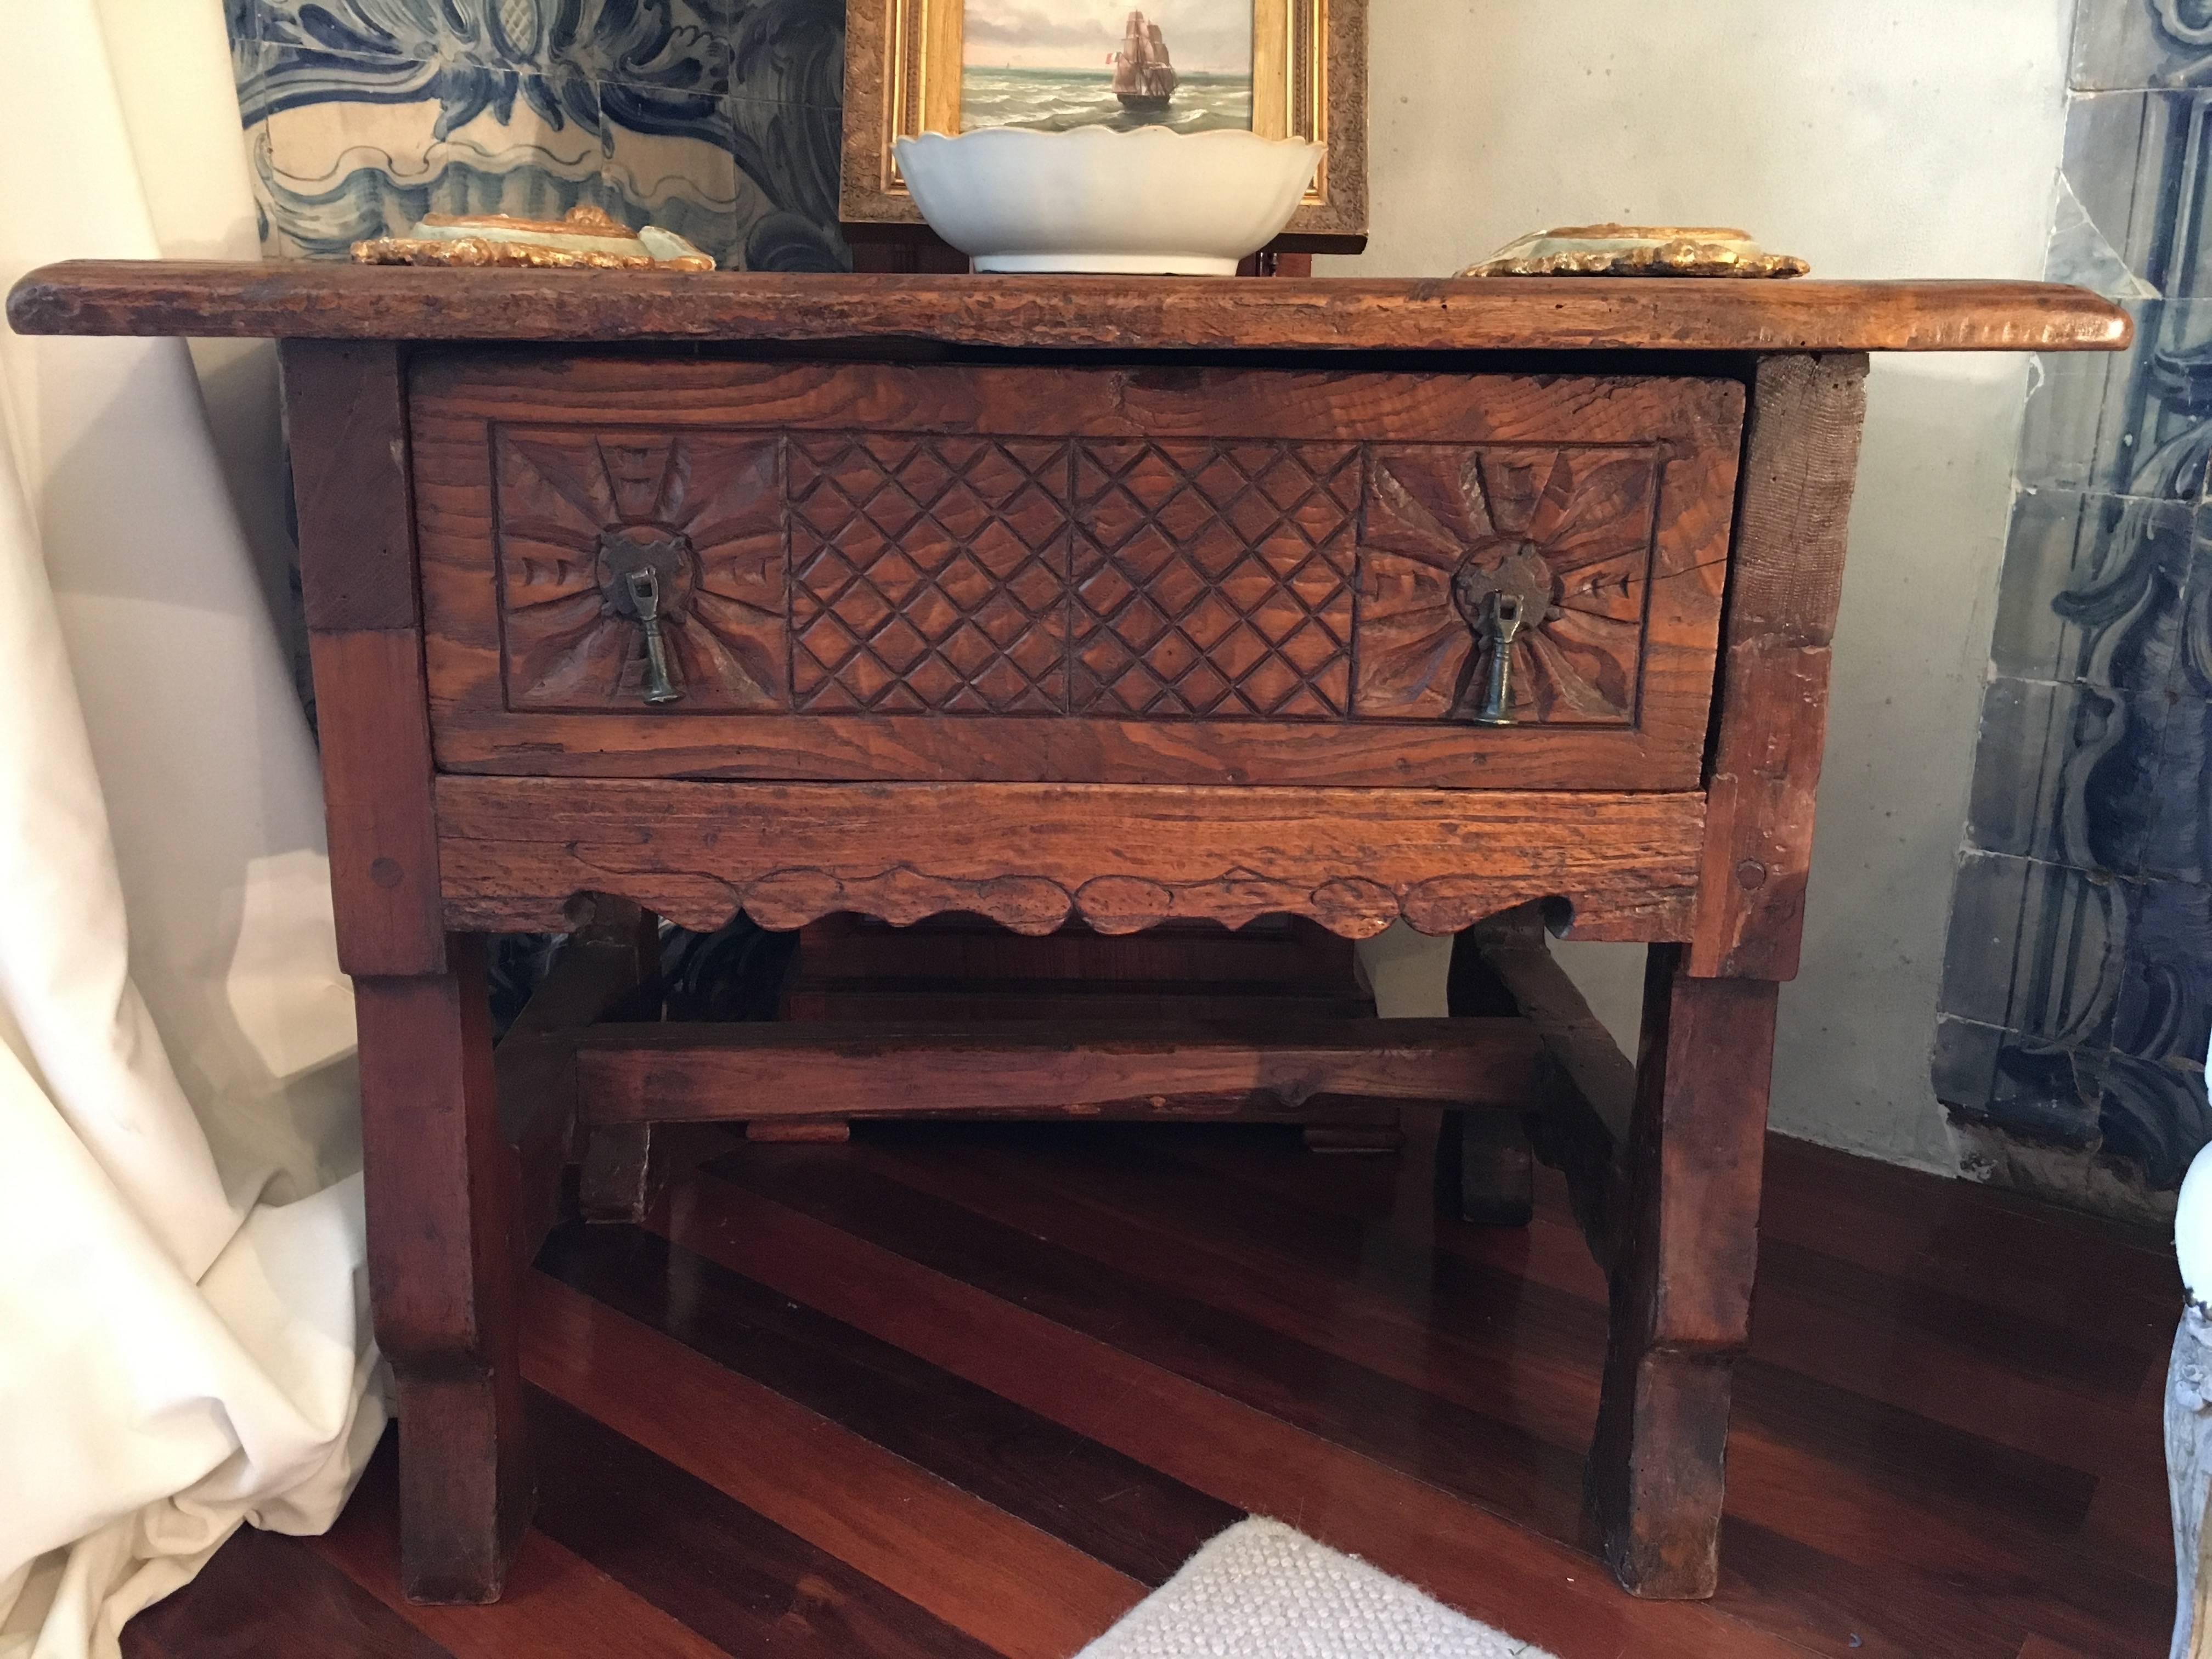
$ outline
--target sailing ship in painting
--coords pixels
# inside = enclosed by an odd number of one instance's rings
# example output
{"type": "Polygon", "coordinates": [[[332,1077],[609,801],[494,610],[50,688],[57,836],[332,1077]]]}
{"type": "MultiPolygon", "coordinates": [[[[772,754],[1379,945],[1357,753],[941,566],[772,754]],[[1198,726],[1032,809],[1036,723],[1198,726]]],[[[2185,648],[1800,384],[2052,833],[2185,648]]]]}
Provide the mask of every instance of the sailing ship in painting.
{"type": "Polygon", "coordinates": [[[1180,132],[1250,128],[1252,118],[1252,0],[1145,0],[1143,9],[1131,9],[1128,0],[1055,0],[1048,9],[1032,0],[963,0],[962,128],[1006,125],[1053,131],[1099,125],[1118,130],[1160,126],[1180,132]]]}
{"type": "Polygon", "coordinates": [[[1150,114],[1166,111],[1180,82],[1159,27],[1148,21],[1142,9],[1132,9],[1126,19],[1122,46],[1112,58],[1114,70],[1112,89],[1126,111],[1150,114]]]}

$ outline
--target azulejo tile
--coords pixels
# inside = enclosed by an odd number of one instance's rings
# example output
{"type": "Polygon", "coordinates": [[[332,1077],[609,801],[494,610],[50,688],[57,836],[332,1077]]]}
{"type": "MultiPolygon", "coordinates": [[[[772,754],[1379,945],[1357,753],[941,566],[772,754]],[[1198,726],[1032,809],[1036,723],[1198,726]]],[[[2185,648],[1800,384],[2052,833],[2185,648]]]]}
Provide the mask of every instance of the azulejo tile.
{"type": "Polygon", "coordinates": [[[2094,1052],[2108,1044],[2123,964],[2127,916],[2112,879],[2018,856],[1969,851],[1960,860],[1939,1004],[1943,1014],[2008,1030],[2051,1047],[2094,1052]]]}
{"type": "Polygon", "coordinates": [[[2087,493],[2124,494],[2136,468],[2138,434],[2148,393],[2146,373],[2152,344],[2169,301],[2122,301],[2135,324],[2135,343],[2124,353],[2046,353],[2035,357],[2031,369],[2016,473],[2021,484],[2032,489],[2060,489],[2087,493]]]}
{"type": "Polygon", "coordinates": [[[1929,1079],[1940,1103],[1951,1109],[1983,1111],[1995,1092],[1998,1054],[2006,1034],[2000,1027],[1945,1014],[1937,1018],[1929,1079]]]}
{"type": "Polygon", "coordinates": [[[721,100],[704,100],[702,107],[671,112],[664,97],[640,100],[630,95],[632,89],[611,82],[600,85],[604,125],[603,207],[633,228],[653,222],[683,236],[728,267],[743,265],[745,239],[754,226],[776,209],[766,191],[737,168],[721,100]]]}
{"type": "Polygon", "coordinates": [[[2087,870],[2131,874],[2138,868],[2156,806],[2152,785],[2159,763],[2166,702],[2081,685],[2007,678],[1992,681],[1986,691],[1969,811],[1968,836],[1972,848],[2087,870]]]}
{"type": "Polygon", "coordinates": [[[749,11],[740,0],[586,0],[562,8],[538,0],[557,20],[546,45],[547,58],[597,79],[716,98],[730,90],[732,33],[749,11]]]}
{"type": "Polygon", "coordinates": [[[2047,1144],[2087,1148],[2097,1141],[2106,1055],[2100,1050],[2065,1048],[2006,1030],[1946,1015],[1938,1018],[1929,1077],[1938,1101],[1954,1118],[1998,1126],[2014,1135],[2047,1144]]]}
{"type": "Polygon", "coordinates": [[[2191,881],[2156,880],[2129,884],[2125,896],[2129,912],[2126,961],[2112,1035],[2113,1047],[2142,1059],[2156,1061],[2181,1060],[2201,1070],[2212,1035],[2212,888],[2191,881]]]}
{"type": "Polygon", "coordinates": [[[273,45],[356,57],[384,58],[422,62],[436,61],[459,42],[467,14],[448,10],[433,0],[247,0],[252,9],[251,30],[254,39],[273,45]]]}
{"type": "Polygon", "coordinates": [[[394,59],[380,66],[399,94],[387,101],[288,95],[282,62],[263,86],[269,112],[248,133],[258,199],[267,222],[264,251],[343,258],[353,241],[370,235],[402,234],[426,212],[508,213],[533,217],[556,216],[601,192],[605,152],[596,88],[575,76],[516,75],[471,65],[408,65],[394,59]]]}
{"type": "Polygon", "coordinates": [[[356,56],[471,64],[495,70],[614,79],[717,97],[729,90],[730,35],[750,13],[736,0],[226,0],[236,14],[232,33],[276,44],[356,56]]]}
{"type": "Polygon", "coordinates": [[[2170,687],[2177,695],[2212,697],[2212,501],[2199,507],[2190,568],[2184,590],[2176,672],[2170,678],[2170,687]]]}
{"type": "Polygon", "coordinates": [[[2115,92],[2078,95],[2070,100],[2047,274],[2055,280],[2079,280],[2112,297],[2212,298],[2212,251],[2199,231],[2212,211],[2212,157],[2206,146],[2212,131],[2212,88],[2186,91],[2115,92]]]}
{"type": "Polygon", "coordinates": [[[2114,1019],[2112,1066],[2107,1076],[2102,1110],[2107,1146],[2143,1164],[2154,1185],[2176,1185],[2193,1153],[2212,1131],[2204,1089],[2204,1058],[2212,1033],[2212,889],[2191,882],[2159,880],[2132,886],[2128,894],[2129,922],[2125,968],[2114,1019]]]}
{"type": "Polygon", "coordinates": [[[2195,532],[2198,508],[2190,503],[2048,489],[2023,491],[2015,498],[2001,579],[1990,661],[1997,674],[2148,690],[2163,689],[2172,674],[2182,617],[2182,592],[2198,551],[2195,532]]]}
{"type": "Polygon", "coordinates": [[[799,271],[848,269],[851,257],[837,226],[837,200],[842,118],[836,110],[813,106],[735,98],[727,100],[735,158],[739,172],[759,185],[776,209],[747,232],[744,264],[750,269],[799,271]]]}
{"type": "Polygon", "coordinates": [[[2197,1152],[2212,1138],[2212,1112],[2208,1112],[2204,1073],[2201,1064],[2142,1060],[2115,1049],[2106,1060],[2097,1127],[2104,1152],[2140,1166],[2145,1184],[2154,1190],[2178,1188],[2197,1152]]]}
{"type": "Polygon", "coordinates": [[[2044,275],[2049,280],[2081,287],[2114,300],[2156,298],[2158,291],[2128,264],[2124,251],[2112,241],[2110,233],[2094,220],[2063,173],[2059,179],[2044,275]]]}
{"type": "Polygon", "coordinates": [[[2212,908],[2203,884],[2212,859],[2205,771],[2212,722],[2212,0],[2078,0],[2066,135],[2047,271],[2118,300],[2136,319],[2136,341],[2125,355],[2038,358],[2025,419],[1984,720],[1946,963],[1932,1075],[1953,1115],[2025,1139],[2130,1161],[2152,1188],[2170,1187],[2212,1130],[2201,1070],[2212,994],[2212,908]]]}
{"type": "MultiPolygon", "coordinates": [[[[434,61],[333,53],[319,49],[258,41],[234,43],[234,63],[242,124],[250,129],[278,115],[317,106],[366,106],[415,101],[440,102],[443,67],[434,61]]],[[[335,130],[348,118],[342,110],[333,110],[325,121],[335,130]]]]}
{"type": "Polygon", "coordinates": [[[2212,300],[2123,301],[2136,323],[2136,339],[2124,353],[2045,353],[2034,359],[2016,475],[2023,487],[2191,501],[2201,497],[2212,445],[2212,300]]]}
{"type": "Polygon", "coordinates": [[[843,0],[774,0],[769,3],[749,8],[738,18],[730,37],[731,64],[729,91],[740,97],[836,110],[842,106],[844,29],[843,0]]]}
{"type": "Polygon", "coordinates": [[[2173,676],[2155,791],[2158,810],[2145,854],[2145,873],[2198,883],[2212,881],[2212,535],[2201,536],[2184,597],[2179,652],[2173,676]]]}
{"type": "Polygon", "coordinates": [[[2076,0],[2069,82],[2078,91],[2212,83],[2212,6],[2201,0],[2076,0]]]}
{"type": "Polygon", "coordinates": [[[2202,884],[2212,879],[2212,703],[2199,696],[2174,698],[2167,714],[2158,774],[2154,784],[2155,811],[2142,861],[2144,875],[2202,884]]]}
{"type": "Polygon", "coordinates": [[[837,205],[842,119],[838,111],[813,106],[734,97],[727,101],[733,147],[739,167],[761,183],[780,206],[817,221],[835,222],[837,205]]]}
{"type": "Polygon", "coordinates": [[[2175,134],[2185,134],[2193,118],[2197,94],[2184,93],[2117,92],[2073,97],[2068,105],[2051,255],[2045,274],[2056,281],[2092,276],[2091,286],[2114,297],[2157,297],[2172,295],[2169,229],[2182,183],[2180,159],[2172,154],[2175,134]],[[2123,280],[2100,277],[2100,268],[2107,264],[2120,267],[2123,280]],[[2061,275],[2061,260],[2073,266],[2061,275]]]}

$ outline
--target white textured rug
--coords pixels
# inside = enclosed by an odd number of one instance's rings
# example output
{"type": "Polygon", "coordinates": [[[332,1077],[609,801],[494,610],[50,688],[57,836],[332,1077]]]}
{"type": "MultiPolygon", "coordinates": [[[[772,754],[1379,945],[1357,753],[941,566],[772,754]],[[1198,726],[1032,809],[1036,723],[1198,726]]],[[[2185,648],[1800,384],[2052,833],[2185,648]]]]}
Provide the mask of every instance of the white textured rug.
{"type": "Polygon", "coordinates": [[[1278,1522],[1254,1517],[1209,1540],[1174,1577],[1078,1656],[1078,1659],[1553,1659],[1547,1653],[1466,1617],[1362,1561],[1329,1548],[1278,1522]]]}

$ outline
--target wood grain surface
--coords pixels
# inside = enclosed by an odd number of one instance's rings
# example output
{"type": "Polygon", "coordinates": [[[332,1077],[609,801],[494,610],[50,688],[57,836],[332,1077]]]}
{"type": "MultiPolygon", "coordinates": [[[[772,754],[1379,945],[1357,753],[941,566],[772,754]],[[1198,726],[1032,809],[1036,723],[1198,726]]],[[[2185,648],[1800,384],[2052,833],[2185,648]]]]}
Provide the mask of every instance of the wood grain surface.
{"type": "Polygon", "coordinates": [[[1272,279],[1262,284],[1212,278],[556,271],[356,266],[333,263],[74,261],[43,267],[21,278],[9,296],[9,319],[18,332],[433,340],[619,341],[924,340],[951,344],[1125,349],[1705,349],[1731,351],[2118,349],[2131,338],[2126,313],[2082,289],[2055,284],[1977,281],[1884,283],[1707,279],[1272,279]]]}
{"type": "Polygon", "coordinates": [[[584,1036],[578,1050],[579,1084],[588,1121],[758,1121],[781,1117],[865,1118],[923,1113],[1024,1116],[1059,1113],[1087,1117],[1266,1117],[1250,1097],[1269,1098],[1278,1114],[1295,1117],[1317,1095],[1516,1106],[1529,1096],[1539,1043],[1525,1023],[1511,1020],[1274,1020],[1066,1029],[999,1021],[971,1027],[795,1022],[750,1024],[602,1024],[584,1036]]]}
{"type": "Polygon", "coordinates": [[[483,939],[467,934],[449,940],[447,972],[403,977],[356,976],[369,1290],[378,1343],[392,1370],[402,1432],[402,1579],[410,1596],[432,1601],[484,1602],[497,1600],[532,1500],[517,1357],[515,1176],[513,1154],[501,1135],[483,939]]]}
{"type": "Polygon", "coordinates": [[[525,1363],[534,1384],[668,1462],[687,1468],[717,1491],[1007,1659],[1060,1659],[1139,1600],[1145,1587],[1071,1545],[697,1352],[682,1342],[609,1310],[579,1292],[539,1274],[532,1284],[525,1363]]]}
{"type": "MultiPolygon", "coordinates": [[[[1451,976],[1455,988],[1476,966],[1533,1030],[1545,1054],[1526,1117],[1538,1156],[1564,1176],[1574,1212],[1597,1264],[1610,1268],[1619,1252],[1627,1185],[1621,1152],[1628,1140],[1638,1080],[1637,1065],[1591,1011],[1582,992],[1547,947],[1540,915],[1534,907],[1522,907],[1478,923],[1455,939],[1451,976]]],[[[1476,1114],[1461,1126],[1480,1150],[1496,1145],[1494,1130],[1487,1139],[1476,1114]]],[[[1455,993],[1453,1013],[1477,1012],[1462,1008],[1455,993]]],[[[1487,1004],[1480,1012],[1499,1012],[1487,1004]]]]}
{"type": "Polygon", "coordinates": [[[1420,931],[1445,933],[1528,899],[1562,897],[1572,907],[1571,937],[1654,940],[1685,936],[1703,830],[1700,795],[1205,788],[1031,785],[783,785],[444,776],[437,783],[446,914],[454,927],[477,930],[560,928],[575,893],[612,891],[686,927],[711,930],[741,908],[768,927],[790,928],[841,910],[907,922],[947,910],[977,912],[1024,933],[1048,933],[1075,913],[1103,933],[1127,933],[1172,918],[1243,923],[1273,912],[1304,915],[1346,937],[1370,936],[1401,917],[1420,931]]]}
{"type": "Polygon", "coordinates": [[[303,595],[314,678],[339,963],[351,975],[434,974],[446,966],[429,794],[433,763],[417,599],[403,359],[398,349],[381,343],[293,341],[282,349],[283,376],[291,416],[291,448],[303,595]]]}
{"type": "Polygon", "coordinates": [[[1689,969],[1694,975],[1788,981],[1796,975],[1826,729],[1832,635],[1840,595],[1865,398],[1866,357],[1848,354],[1829,357],[1781,356],[1762,360],[1756,371],[1732,571],[1717,728],[1710,776],[1707,842],[1689,969]]]}
{"type": "Polygon", "coordinates": [[[1717,1583],[1733,1368],[1747,1345],[1750,1300],[1757,1266],[1761,1170],[1778,986],[1768,981],[1692,978],[1678,946],[1658,946],[1649,952],[1637,1097],[1628,1145],[1626,1209],[1610,1272],[1611,1314],[1603,1389],[1589,1467],[1589,1500],[1603,1534],[1607,1558],[1625,1586],[1637,1595],[1678,1599],[1711,1596],[1717,1583]]]}
{"type": "Polygon", "coordinates": [[[1743,394],[1734,380],[1679,378],[714,362],[434,352],[416,361],[412,411],[434,726],[441,764],[453,770],[578,775],[1686,789],[1698,783],[1713,677],[1743,394]],[[672,549],[664,632],[684,689],[679,702],[645,705],[640,629],[602,598],[607,546],[672,549]],[[1488,653],[1457,584],[1511,574],[1530,593],[1507,729],[1472,725],[1473,686],[1488,653]]]}
{"type": "Polygon", "coordinates": [[[1114,1616],[1078,1577],[1006,1575],[994,1547],[941,1565],[965,1588],[920,1601],[869,1577],[884,1492],[854,1441],[878,1449],[913,1511],[884,1521],[969,1538],[962,1494],[1147,1589],[1249,1510],[1277,1516],[1552,1652],[1668,1659],[2164,1659],[2173,1596],[2157,1395],[2176,1296],[2171,1253],[2008,1194],[1776,1138],[1769,1143],[1758,1317],[1738,1375],[1721,1586],[1710,1603],[1639,1601],[1620,1594],[1578,1527],[1577,1495],[1604,1350],[1606,1285],[1581,1244],[1563,1182],[1540,1170],[1531,1227],[1474,1228],[1433,1210],[1426,1132],[1395,1159],[1316,1159],[1286,1130],[1053,1125],[864,1128],[843,1146],[750,1146],[720,1127],[672,1132],[672,1185],[643,1228],[563,1226],[539,1264],[568,1292],[536,1376],[542,1503],[498,1606],[441,1609],[407,1602],[396,1579],[392,1460],[380,1455],[331,1534],[308,1540],[241,1528],[201,1577],[125,1627],[128,1659],[353,1653],[482,1659],[580,1650],[618,1659],[772,1652],[802,1659],[965,1656],[1056,1632],[1070,1652],[1114,1616]],[[868,1522],[835,1532],[779,1494],[784,1484],[868,1522]],[[640,1410],[678,1351],[684,1416],[640,1410]],[[738,1486],[761,1395],[775,1401],[753,1452],[770,1474],[738,1486]],[[972,1636],[948,1621],[997,1598],[1000,1615],[972,1636]]]}

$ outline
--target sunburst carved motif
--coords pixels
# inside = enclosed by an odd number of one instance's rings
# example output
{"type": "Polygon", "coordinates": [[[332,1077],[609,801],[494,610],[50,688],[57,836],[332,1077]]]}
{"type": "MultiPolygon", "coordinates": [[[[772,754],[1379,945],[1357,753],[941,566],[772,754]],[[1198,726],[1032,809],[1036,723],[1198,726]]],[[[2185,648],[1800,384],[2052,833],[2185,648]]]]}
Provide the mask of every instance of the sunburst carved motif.
{"type": "Polygon", "coordinates": [[[1518,722],[1625,725],[1633,719],[1653,534],[1656,459],[1649,450],[1427,446],[1379,446],[1370,452],[1355,644],[1357,714],[1369,718],[1467,718],[1480,698],[1490,646],[1483,628],[1491,593],[1502,590],[1522,597],[1525,620],[1516,642],[1510,710],[1518,722]]]}
{"type": "Polygon", "coordinates": [[[634,565],[651,565],[659,579],[661,629],[683,709],[724,712],[779,708],[786,705],[786,566],[777,439],[751,434],[633,433],[618,435],[506,428],[495,439],[506,684],[510,707],[539,709],[591,709],[642,704],[645,678],[644,633],[618,599],[623,574],[634,565]]]}

